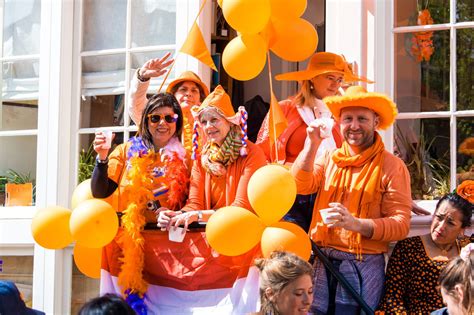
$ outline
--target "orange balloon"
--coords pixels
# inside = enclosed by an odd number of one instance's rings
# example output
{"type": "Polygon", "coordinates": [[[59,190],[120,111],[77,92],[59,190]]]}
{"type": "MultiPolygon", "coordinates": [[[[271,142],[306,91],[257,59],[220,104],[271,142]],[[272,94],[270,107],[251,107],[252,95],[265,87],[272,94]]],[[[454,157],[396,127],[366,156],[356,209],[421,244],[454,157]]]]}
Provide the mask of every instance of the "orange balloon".
{"type": "Polygon", "coordinates": [[[102,248],[90,248],[84,247],[78,244],[76,244],[73,251],[73,255],[74,261],[78,269],[85,275],[91,278],[98,279],[100,278],[101,268],[101,262],[102,248]]]}
{"type": "Polygon", "coordinates": [[[265,40],[259,35],[242,34],[233,39],[228,43],[223,52],[222,61],[225,70],[231,77],[242,81],[249,80],[257,76],[264,68],[266,61],[267,46],[265,40]]]}
{"type": "Polygon", "coordinates": [[[318,36],[316,30],[312,24],[305,20],[300,18],[296,18],[292,19],[281,20],[277,19],[272,19],[272,22],[275,29],[276,36],[276,40],[271,49],[276,55],[285,60],[290,61],[301,61],[311,56],[316,50],[318,42],[318,36]]]}
{"type": "Polygon", "coordinates": [[[272,224],[278,221],[286,214],[293,204],[296,198],[296,183],[289,171],[283,166],[275,164],[271,164],[260,168],[253,174],[249,181],[247,189],[248,196],[250,203],[257,214],[264,223],[268,225],[272,224]]]}
{"type": "Polygon", "coordinates": [[[309,259],[311,252],[311,243],[309,237],[303,229],[297,225],[289,222],[278,222],[266,228],[262,234],[261,247],[264,257],[268,258],[273,251],[285,251],[294,253],[305,260],[309,259]]]}
{"type": "Polygon", "coordinates": [[[96,199],[92,199],[81,202],[72,213],[69,224],[72,235],[79,245],[91,248],[99,248],[108,244],[116,235],[118,228],[118,218],[116,213],[112,206],[103,200],[96,199]]]}
{"type": "Polygon", "coordinates": [[[72,210],[58,206],[50,206],[46,208],[38,210],[32,220],[31,229],[34,240],[43,247],[49,249],[61,249],[69,245],[73,240],[69,227],[69,222],[72,210]]]}
{"type": "Polygon", "coordinates": [[[226,0],[221,2],[221,6],[225,19],[232,28],[242,33],[249,34],[256,34],[262,30],[270,19],[271,12],[269,0],[226,0]]]}
{"type": "Polygon", "coordinates": [[[297,18],[303,14],[306,9],[307,5],[307,0],[290,0],[292,1],[284,0],[270,0],[271,14],[272,18],[284,19],[297,18]]]}
{"type": "Polygon", "coordinates": [[[91,179],[87,179],[80,183],[74,190],[74,191],[72,195],[71,205],[72,209],[75,209],[82,201],[89,200],[94,198],[91,191],[91,179]]]}
{"type": "Polygon", "coordinates": [[[239,207],[229,206],[217,210],[210,218],[206,226],[206,237],[211,247],[219,253],[228,256],[235,256],[243,254],[249,251],[259,243],[262,233],[265,227],[258,217],[250,211],[239,207]]]}
{"type": "Polygon", "coordinates": [[[267,45],[268,50],[269,49],[273,46],[276,41],[276,34],[275,29],[271,21],[272,20],[270,20],[265,27],[259,34],[264,40],[267,45]]]}

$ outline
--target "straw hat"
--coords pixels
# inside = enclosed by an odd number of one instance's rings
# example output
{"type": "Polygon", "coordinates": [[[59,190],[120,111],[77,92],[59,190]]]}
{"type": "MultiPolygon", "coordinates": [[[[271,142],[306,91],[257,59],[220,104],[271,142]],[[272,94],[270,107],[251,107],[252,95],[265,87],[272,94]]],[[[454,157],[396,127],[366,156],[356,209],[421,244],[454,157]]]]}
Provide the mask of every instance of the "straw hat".
{"type": "Polygon", "coordinates": [[[370,83],[374,83],[366,78],[355,76],[343,56],[328,52],[320,52],[313,54],[306,69],[299,71],[280,74],[275,77],[277,80],[294,81],[299,81],[310,80],[313,78],[322,74],[331,73],[339,73],[344,75],[344,82],[362,81],[370,83]]]}
{"type": "Polygon", "coordinates": [[[390,98],[383,94],[371,92],[367,92],[365,88],[361,86],[352,86],[348,88],[343,96],[335,96],[327,97],[323,100],[336,119],[340,118],[341,109],[348,107],[363,107],[371,110],[378,114],[380,121],[378,129],[385,129],[392,125],[398,112],[396,105],[390,98]]]}
{"type": "Polygon", "coordinates": [[[203,83],[198,75],[191,71],[185,71],[176,79],[169,83],[168,87],[166,91],[166,92],[170,93],[173,88],[173,87],[182,82],[189,81],[196,83],[197,85],[201,87],[204,92],[204,97],[208,96],[209,94],[209,90],[205,84],[203,83]]]}

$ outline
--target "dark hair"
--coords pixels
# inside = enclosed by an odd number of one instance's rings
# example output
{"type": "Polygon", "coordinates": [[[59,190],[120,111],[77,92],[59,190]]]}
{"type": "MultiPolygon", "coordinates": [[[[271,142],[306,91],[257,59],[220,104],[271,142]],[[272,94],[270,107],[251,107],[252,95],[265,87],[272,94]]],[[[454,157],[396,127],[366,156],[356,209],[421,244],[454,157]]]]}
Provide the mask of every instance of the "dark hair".
{"type": "Polygon", "coordinates": [[[474,309],[474,296],[473,292],[474,288],[474,275],[473,271],[474,265],[474,251],[471,251],[468,255],[465,260],[459,256],[450,261],[446,267],[441,272],[438,281],[440,287],[444,289],[447,293],[455,298],[455,300],[459,300],[456,293],[455,288],[456,285],[460,285],[464,296],[462,301],[456,301],[459,303],[467,310],[467,314],[471,314],[474,309]]]}
{"type": "Polygon", "coordinates": [[[471,222],[472,214],[474,210],[474,205],[467,200],[455,193],[450,193],[445,195],[437,202],[435,213],[436,213],[439,207],[443,201],[448,201],[452,207],[456,208],[457,210],[461,212],[462,216],[462,228],[471,226],[471,222]]]}
{"type": "Polygon", "coordinates": [[[187,81],[183,81],[173,86],[170,90],[170,92],[174,95],[181,85],[182,85],[186,82],[191,82],[195,84],[198,87],[200,95],[200,102],[204,102],[203,101],[206,97],[205,93],[203,89],[200,84],[197,84],[196,82],[189,80],[187,81]]]}
{"type": "Polygon", "coordinates": [[[124,299],[117,295],[108,293],[100,297],[95,298],[87,302],[79,311],[78,315],[136,315],[135,311],[128,305],[124,299]]]}
{"type": "Polygon", "coordinates": [[[157,109],[163,107],[168,107],[173,109],[174,113],[178,114],[178,119],[176,123],[176,135],[179,139],[181,136],[183,124],[183,116],[181,108],[177,100],[172,94],[168,93],[160,93],[153,96],[149,99],[143,112],[140,124],[138,128],[138,133],[142,138],[145,144],[149,148],[153,148],[153,139],[148,129],[149,124],[148,115],[157,109]]]}
{"type": "Polygon", "coordinates": [[[270,258],[256,260],[255,264],[260,271],[260,297],[261,305],[260,314],[279,314],[277,307],[275,302],[270,300],[266,295],[265,290],[269,287],[277,295],[291,282],[304,275],[309,275],[313,281],[314,268],[309,263],[293,253],[276,251],[270,255],[270,258]]]}

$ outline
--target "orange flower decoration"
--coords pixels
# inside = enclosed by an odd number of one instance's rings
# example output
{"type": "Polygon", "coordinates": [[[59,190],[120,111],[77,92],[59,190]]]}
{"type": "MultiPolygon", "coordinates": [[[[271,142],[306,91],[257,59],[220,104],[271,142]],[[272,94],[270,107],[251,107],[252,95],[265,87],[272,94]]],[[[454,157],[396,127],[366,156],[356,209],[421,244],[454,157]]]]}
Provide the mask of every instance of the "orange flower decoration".
{"type": "Polygon", "coordinates": [[[474,156],[474,137],[469,137],[464,140],[459,147],[458,151],[463,154],[471,156],[474,156]]]}
{"type": "Polygon", "coordinates": [[[461,183],[457,188],[456,192],[457,194],[471,203],[474,203],[474,180],[466,180],[461,183]]]}
{"type": "MultiPolygon", "coordinates": [[[[416,32],[412,38],[412,44],[411,51],[417,62],[421,62],[422,60],[429,61],[431,56],[434,52],[433,40],[432,39],[433,35],[433,31],[429,31],[425,32],[416,32]]],[[[417,25],[428,25],[433,24],[433,20],[430,13],[428,9],[425,9],[418,12],[417,25]]]]}

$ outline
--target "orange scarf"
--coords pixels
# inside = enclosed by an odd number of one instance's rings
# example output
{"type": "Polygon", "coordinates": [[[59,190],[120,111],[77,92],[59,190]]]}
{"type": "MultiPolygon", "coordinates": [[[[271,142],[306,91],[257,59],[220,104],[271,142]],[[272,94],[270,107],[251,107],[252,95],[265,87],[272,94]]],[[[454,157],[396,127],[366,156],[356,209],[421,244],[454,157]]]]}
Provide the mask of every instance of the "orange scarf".
{"type": "MultiPolygon", "coordinates": [[[[329,207],[329,202],[342,202],[344,197],[345,191],[351,186],[353,171],[353,167],[362,167],[350,192],[348,209],[353,216],[359,218],[367,218],[368,212],[375,195],[381,189],[380,182],[382,172],[384,145],[378,133],[375,133],[375,141],[373,145],[364,151],[355,155],[351,155],[349,145],[345,141],[341,148],[335,151],[332,158],[337,168],[326,190],[325,185],[321,185],[318,192],[314,210],[315,215],[312,220],[311,227],[311,238],[322,242],[323,246],[326,245],[327,237],[334,229],[328,229],[326,225],[322,223],[322,219],[318,210],[329,207]]],[[[352,232],[349,239],[349,251],[354,253],[361,259],[361,237],[360,233],[352,232]]]]}

